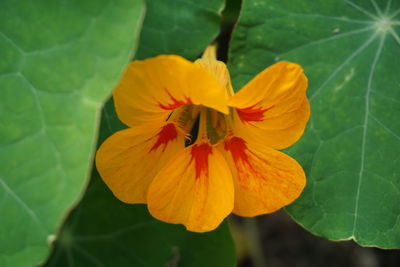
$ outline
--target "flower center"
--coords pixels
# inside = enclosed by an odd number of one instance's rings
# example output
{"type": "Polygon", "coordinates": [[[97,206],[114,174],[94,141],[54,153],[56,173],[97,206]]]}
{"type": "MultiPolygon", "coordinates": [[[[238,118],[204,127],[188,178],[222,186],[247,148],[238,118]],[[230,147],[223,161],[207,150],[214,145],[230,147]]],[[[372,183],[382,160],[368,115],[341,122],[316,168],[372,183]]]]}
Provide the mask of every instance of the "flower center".
{"type": "Polygon", "coordinates": [[[226,115],[212,109],[208,109],[204,112],[206,112],[207,118],[207,129],[208,137],[211,143],[212,144],[216,144],[217,142],[225,137],[227,132],[227,126],[226,115]]]}
{"type": "MultiPolygon", "coordinates": [[[[180,129],[184,131],[188,139],[184,145],[188,146],[199,140],[205,140],[211,144],[215,144],[226,136],[227,132],[227,124],[230,118],[229,115],[225,115],[213,109],[202,106],[191,104],[187,104],[173,110],[168,120],[176,123],[180,129]]],[[[216,45],[210,45],[205,51],[201,58],[195,61],[195,63],[200,65],[212,73],[221,85],[221,88],[227,91],[227,95],[233,95],[233,90],[231,85],[229,73],[224,62],[216,60],[216,45]]]]}
{"type": "Polygon", "coordinates": [[[185,105],[181,107],[174,110],[173,111],[167,120],[167,121],[174,122],[184,133],[187,137],[186,146],[188,146],[192,144],[199,139],[206,139],[212,144],[216,144],[220,140],[226,136],[227,130],[226,119],[226,115],[223,114],[213,109],[197,105],[185,105]]]}

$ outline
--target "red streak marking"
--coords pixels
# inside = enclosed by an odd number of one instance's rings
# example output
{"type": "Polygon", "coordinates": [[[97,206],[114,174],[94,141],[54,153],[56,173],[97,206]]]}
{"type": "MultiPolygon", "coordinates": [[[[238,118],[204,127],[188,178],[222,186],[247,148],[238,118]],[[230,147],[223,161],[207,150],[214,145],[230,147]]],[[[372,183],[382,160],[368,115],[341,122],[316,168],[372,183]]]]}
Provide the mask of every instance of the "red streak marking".
{"type": "Polygon", "coordinates": [[[172,110],[186,104],[193,104],[191,99],[187,97],[185,97],[185,100],[179,100],[177,99],[173,96],[171,94],[166,88],[165,90],[170,98],[172,102],[171,104],[163,104],[159,103],[159,107],[166,110],[172,110]]]}
{"type": "Polygon", "coordinates": [[[162,127],[162,128],[157,135],[158,136],[157,140],[152,147],[149,152],[156,150],[156,149],[162,145],[164,146],[162,151],[165,151],[167,144],[171,141],[177,138],[178,134],[176,127],[173,123],[170,123],[166,125],[162,127]]]}
{"type": "Polygon", "coordinates": [[[249,178],[254,177],[258,177],[262,178],[263,176],[259,171],[256,165],[254,165],[253,159],[250,158],[249,155],[251,156],[251,152],[247,149],[246,141],[241,138],[237,137],[232,137],[224,142],[224,149],[230,152],[238,174],[238,178],[242,183],[242,187],[247,187],[246,184],[249,178]]]}
{"type": "Polygon", "coordinates": [[[194,161],[195,165],[196,177],[196,179],[200,178],[202,173],[204,173],[207,177],[208,175],[208,158],[211,153],[212,155],[212,147],[207,143],[204,143],[200,144],[196,144],[192,147],[191,152],[192,157],[191,162],[194,161]]]}
{"type": "Polygon", "coordinates": [[[239,161],[246,162],[250,166],[248,156],[246,153],[247,147],[246,143],[242,138],[236,137],[232,137],[224,142],[224,149],[230,152],[234,161],[236,166],[239,166],[237,165],[239,161]]]}
{"type": "Polygon", "coordinates": [[[255,107],[257,104],[254,105],[246,108],[240,109],[238,108],[236,109],[240,118],[243,121],[241,122],[256,121],[263,121],[264,117],[264,113],[274,107],[274,105],[271,106],[267,108],[263,108],[261,107],[255,108],[255,107]]]}

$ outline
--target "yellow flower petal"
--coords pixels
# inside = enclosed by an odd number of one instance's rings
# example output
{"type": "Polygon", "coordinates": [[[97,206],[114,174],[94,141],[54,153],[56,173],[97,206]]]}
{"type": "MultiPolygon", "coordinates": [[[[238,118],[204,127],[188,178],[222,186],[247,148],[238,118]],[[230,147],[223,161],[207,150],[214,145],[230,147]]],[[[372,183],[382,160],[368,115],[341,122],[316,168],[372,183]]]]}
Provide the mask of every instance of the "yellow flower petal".
{"type": "Polygon", "coordinates": [[[254,141],[277,149],[282,149],[291,145],[299,139],[303,132],[310,115],[310,109],[308,101],[306,97],[307,79],[299,65],[283,61],[275,64],[265,70],[259,74],[230,99],[229,105],[236,108],[234,114],[234,124],[235,132],[239,132],[248,139],[254,139],[254,141]]]}
{"type": "Polygon", "coordinates": [[[224,62],[211,59],[203,59],[203,58],[195,61],[195,63],[200,65],[206,69],[219,81],[221,85],[225,90],[230,88],[231,81],[230,78],[229,72],[224,62]]]}
{"type": "Polygon", "coordinates": [[[234,213],[241,216],[255,216],[275,211],[293,202],[301,193],[305,185],[305,175],[301,166],[292,158],[280,152],[264,146],[252,144],[237,136],[229,136],[218,147],[225,157],[233,173],[235,190],[235,196],[234,213]]]}
{"type": "Polygon", "coordinates": [[[148,205],[150,213],[155,217],[166,222],[178,224],[184,224],[189,231],[200,232],[210,231],[216,228],[233,209],[233,185],[231,173],[228,166],[220,152],[207,143],[198,143],[186,148],[183,152],[178,155],[161,170],[151,184],[148,194],[148,205]]]}
{"type": "Polygon", "coordinates": [[[233,127],[236,133],[238,133],[245,138],[269,147],[276,149],[283,149],[289,147],[299,139],[302,135],[304,133],[305,127],[310,115],[310,106],[307,98],[303,98],[301,105],[297,109],[288,112],[279,116],[267,118],[259,123],[253,124],[244,123],[236,112],[234,114],[234,120],[233,127]]]}
{"type": "Polygon", "coordinates": [[[213,75],[201,66],[178,56],[172,55],[162,55],[141,61],[133,61],[128,67],[125,73],[113,94],[117,113],[119,118],[127,125],[132,126],[145,122],[162,122],[168,117],[172,110],[186,104],[190,104],[203,105],[215,109],[224,113],[228,113],[227,100],[227,94],[213,75]]]}
{"type": "Polygon", "coordinates": [[[117,198],[126,203],[146,203],[148,187],[157,173],[165,163],[178,153],[184,149],[184,136],[176,127],[174,123],[166,123],[159,125],[145,125],[120,131],[108,138],[101,146],[97,152],[96,157],[96,165],[101,177],[117,198]]]}

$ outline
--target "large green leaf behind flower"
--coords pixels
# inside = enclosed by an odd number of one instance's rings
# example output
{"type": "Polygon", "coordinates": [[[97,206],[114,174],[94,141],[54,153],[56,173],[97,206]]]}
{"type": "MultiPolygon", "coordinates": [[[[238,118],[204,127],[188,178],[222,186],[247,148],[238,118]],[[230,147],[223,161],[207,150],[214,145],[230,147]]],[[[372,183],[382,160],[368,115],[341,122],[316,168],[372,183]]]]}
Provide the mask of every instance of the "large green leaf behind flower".
{"type": "Polygon", "coordinates": [[[263,68],[279,60],[286,60],[299,63],[304,67],[309,80],[308,94],[312,108],[312,115],[305,133],[301,140],[289,150],[290,154],[301,162],[307,173],[307,186],[301,197],[288,210],[295,220],[313,233],[335,240],[353,239],[361,245],[394,248],[400,248],[400,90],[400,2],[388,0],[294,0],[267,0],[244,1],[242,13],[231,44],[230,65],[237,89],[263,68]]]}
{"type": "MultiPolygon", "coordinates": [[[[55,243],[55,248],[46,266],[73,266],[77,267],[104,266],[122,267],[129,266],[188,266],[192,267],[213,266],[234,266],[235,262],[234,248],[226,222],[213,232],[201,234],[193,233],[186,231],[183,226],[167,224],[159,221],[150,216],[145,205],[130,205],[123,203],[116,198],[102,181],[97,172],[93,171],[92,179],[82,201],[69,216],[60,233],[55,243]]],[[[142,59],[160,54],[178,54],[190,59],[196,58],[215,37],[219,31],[220,12],[223,6],[223,1],[219,0],[174,1],[152,0],[148,2],[146,15],[136,58],[142,59]]],[[[109,101],[103,110],[100,133],[99,144],[115,132],[126,127],[117,119],[112,101],[109,101]]]]}
{"type": "Polygon", "coordinates": [[[203,51],[215,38],[219,34],[221,19],[221,14],[224,4],[224,0],[163,0],[148,0],[146,15],[141,34],[140,41],[136,56],[137,60],[162,54],[176,54],[191,60],[196,59],[203,51]]]}
{"type": "Polygon", "coordinates": [[[118,80],[133,51],[144,8],[142,1],[134,0],[70,1],[41,0],[37,1],[1,0],[0,5],[0,205],[0,267],[13,267],[34,266],[43,261],[48,253],[51,241],[66,212],[77,199],[87,181],[94,149],[98,118],[98,109],[118,80]]]}

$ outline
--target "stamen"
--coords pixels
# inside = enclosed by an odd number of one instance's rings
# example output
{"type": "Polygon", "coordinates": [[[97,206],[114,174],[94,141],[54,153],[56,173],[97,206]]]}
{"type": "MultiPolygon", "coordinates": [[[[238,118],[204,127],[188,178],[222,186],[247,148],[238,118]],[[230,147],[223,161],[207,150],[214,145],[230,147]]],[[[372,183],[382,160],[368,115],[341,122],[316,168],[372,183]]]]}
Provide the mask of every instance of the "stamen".
{"type": "Polygon", "coordinates": [[[236,112],[235,108],[231,107],[230,108],[228,116],[225,117],[226,129],[227,134],[225,135],[232,135],[233,133],[233,128],[234,112],[236,112]]]}
{"type": "Polygon", "coordinates": [[[225,137],[226,133],[226,122],[225,115],[211,109],[208,109],[208,117],[209,121],[208,126],[208,137],[213,145],[214,144],[215,144],[220,140],[225,137]]]}
{"type": "Polygon", "coordinates": [[[177,123],[184,131],[189,132],[190,132],[200,111],[201,107],[196,105],[186,105],[174,110],[168,118],[167,121],[171,121],[177,123]]]}
{"type": "Polygon", "coordinates": [[[192,124],[192,128],[187,131],[190,132],[190,137],[185,143],[185,147],[189,146],[195,143],[197,139],[198,135],[199,123],[199,117],[197,113],[197,118],[195,120],[194,124],[192,124]]]}
{"type": "Polygon", "coordinates": [[[198,133],[198,139],[203,140],[203,139],[208,140],[207,131],[207,118],[206,109],[204,108],[202,108],[200,112],[199,130],[198,133]]]}
{"type": "Polygon", "coordinates": [[[211,125],[213,128],[217,128],[218,124],[218,113],[214,111],[215,112],[211,111],[210,113],[211,119],[211,125]]]}
{"type": "Polygon", "coordinates": [[[193,126],[198,118],[199,116],[199,114],[202,108],[201,106],[193,105],[192,104],[191,109],[188,113],[190,113],[190,118],[187,123],[186,122],[185,128],[189,133],[193,126]]]}
{"type": "Polygon", "coordinates": [[[186,110],[187,106],[183,106],[178,108],[172,111],[167,119],[167,121],[178,122],[179,122],[180,119],[183,114],[186,110]]]}

